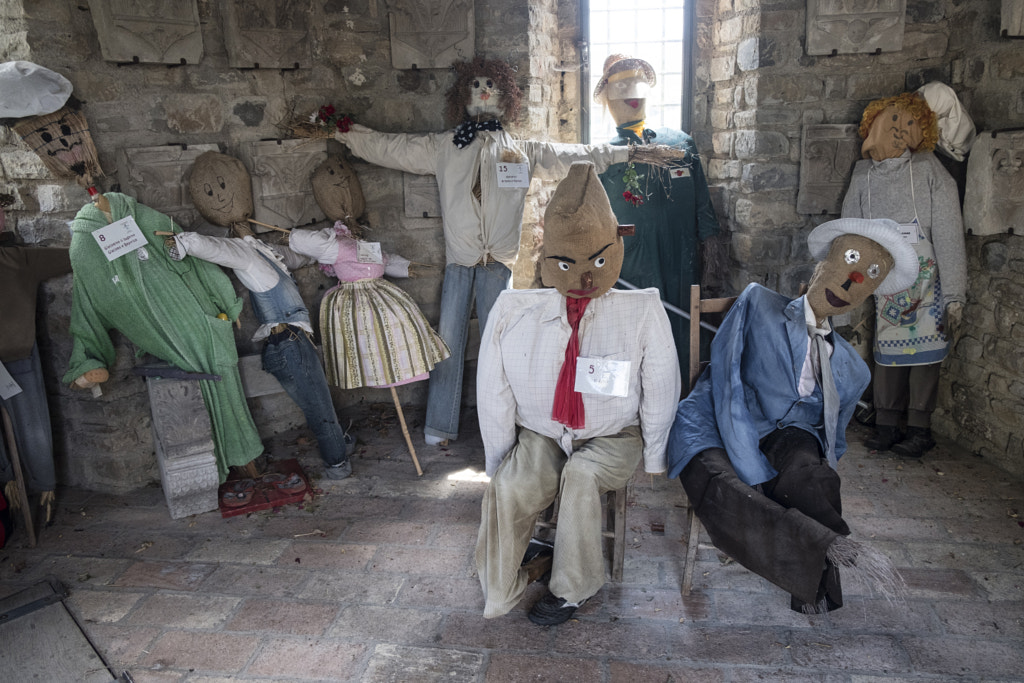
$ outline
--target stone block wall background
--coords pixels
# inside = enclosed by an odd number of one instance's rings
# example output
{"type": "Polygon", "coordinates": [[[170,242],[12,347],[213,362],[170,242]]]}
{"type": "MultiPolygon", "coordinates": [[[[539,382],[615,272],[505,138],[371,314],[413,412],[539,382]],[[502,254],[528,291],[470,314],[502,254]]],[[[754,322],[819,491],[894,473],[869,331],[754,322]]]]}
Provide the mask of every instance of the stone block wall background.
{"type": "MultiPolygon", "coordinates": [[[[309,2],[312,63],[300,70],[231,68],[225,44],[228,27],[222,3],[198,0],[204,55],[197,65],[117,64],[104,61],[88,3],[65,0],[0,0],[0,62],[21,59],[44,65],[69,78],[84,109],[106,176],[98,185],[101,191],[117,191],[117,150],[158,145],[216,143],[227,154],[238,156],[241,143],[282,137],[278,125],[294,112],[309,113],[330,102],[359,122],[387,132],[432,132],[446,129],[444,95],[453,79],[449,69],[395,70],[391,65],[387,7],[385,0],[309,2]]],[[[71,297],[71,276],[48,282],[41,290],[40,336],[54,419],[60,481],[99,490],[124,491],[158,479],[144,381],[130,373],[136,362],[134,346],[114,332],[118,358],[100,398],[60,385],[72,347],[68,331],[71,297]]],[[[521,119],[511,130],[525,138],[578,141],[576,74],[558,71],[559,65],[576,61],[577,4],[545,0],[481,0],[475,3],[477,53],[510,61],[517,70],[524,97],[521,119]]],[[[434,266],[413,279],[399,281],[436,325],[445,259],[440,218],[407,218],[404,213],[402,173],[355,161],[367,201],[366,222],[384,249],[434,266]]],[[[0,191],[17,197],[7,213],[9,228],[30,244],[66,246],[71,239],[67,224],[89,197],[75,182],[53,177],[12,131],[0,126],[0,191]]],[[[543,209],[555,185],[534,180],[524,222],[524,254],[514,274],[518,286],[528,286],[536,280],[532,253],[538,243],[543,209]]],[[[302,424],[302,414],[283,393],[249,400],[254,419],[264,436],[302,424]]],[[[296,273],[300,288],[315,318],[324,292],[336,283],[311,266],[296,273]]],[[[343,421],[367,403],[392,404],[387,389],[334,393],[343,421]]],[[[256,325],[247,303],[236,338],[240,355],[260,352],[249,339],[256,325]]],[[[402,403],[424,404],[426,397],[425,381],[398,389],[402,403]]],[[[464,404],[475,405],[475,366],[471,359],[465,377],[464,404]]],[[[343,153],[343,147],[332,140],[330,152],[343,153]]]]}
{"type": "MultiPolygon", "coordinates": [[[[723,225],[731,233],[732,283],[737,292],[752,280],[793,296],[813,272],[804,238],[813,227],[836,216],[798,214],[796,208],[802,127],[811,124],[858,124],[863,110],[870,101],[913,90],[934,79],[952,85],[980,131],[1024,127],[1024,41],[1000,37],[1000,0],[908,0],[902,51],[825,57],[804,54],[806,0],[699,0],[694,112],[695,135],[704,154],[723,225]]],[[[1016,474],[1024,474],[1024,391],[1024,361],[1021,349],[1024,306],[1019,283],[1024,241],[1018,226],[1017,234],[991,238],[966,237],[970,280],[965,317],[966,332],[944,365],[939,405],[933,417],[933,429],[971,451],[989,457],[1016,474]]],[[[852,336],[867,349],[871,337],[861,330],[852,336]]],[[[963,166],[951,165],[954,177],[963,174],[963,166]]]]}

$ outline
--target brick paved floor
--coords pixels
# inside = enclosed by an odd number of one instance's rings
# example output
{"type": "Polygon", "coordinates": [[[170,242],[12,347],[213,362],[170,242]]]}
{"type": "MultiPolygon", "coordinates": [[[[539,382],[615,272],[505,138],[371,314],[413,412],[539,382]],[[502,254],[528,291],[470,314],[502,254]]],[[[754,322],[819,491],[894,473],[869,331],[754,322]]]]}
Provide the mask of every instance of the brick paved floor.
{"type": "MultiPolygon", "coordinates": [[[[680,596],[685,519],[679,482],[637,473],[630,488],[624,582],[607,586],[564,626],[540,628],[527,621],[525,611],[544,589],[535,583],[518,609],[496,621],[481,618],[482,597],[472,561],[482,490],[482,454],[473,414],[465,417],[465,437],[447,448],[426,447],[418,433],[422,414],[409,411],[424,475],[417,478],[396,422],[385,409],[363,420],[354,477],[344,481],[316,480],[321,493],[304,505],[224,519],[214,512],[171,521],[158,485],[115,498],[79,490],[59,490],[59,513],[34,550],[23,547],[23,534],[0,554],[0,597],[54,574],[71,590],[68,605],[99,650],[117,671],[128,670],[139,683],[258,681],[658,681],[745,682],[1024,681],[1024,494],[1022,483],[977,457],[940,447],[918,463],[864,451],[862,427],[850,428],[851,452],[841,461],[846,516],[856,538],[871,542],[895,560],[910,588],[907,603],[894,607],[847,580],[845,608],[826,616],[803,616],[788,610],[788,595],[702,544],[691,597],[680,596]]],[[[268,445],[276,458],[298,457],[315,479],[319,460],[306,432],[282,433],[268,445]]]]}

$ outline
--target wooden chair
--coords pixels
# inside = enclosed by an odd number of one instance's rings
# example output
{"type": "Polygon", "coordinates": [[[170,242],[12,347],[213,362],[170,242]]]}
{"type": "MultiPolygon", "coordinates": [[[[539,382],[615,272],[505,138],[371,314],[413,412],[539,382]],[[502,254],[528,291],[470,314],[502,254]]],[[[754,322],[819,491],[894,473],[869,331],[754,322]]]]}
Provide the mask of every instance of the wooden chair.
{"type": "MultiPolygon", "coordinates": [[[[612,580],[616,582],[622,582],[624,560],[625,542],[625,518],[627,494],[627,486],[617,490],[608,491],[604,496],[603,506],[605,522],[605,527],[602,532],[606,545],[606,552],[611,563],[611,572],[612,580]]],[[[557,519],[560,495],[557,495],[553,504],[539,515],[536,526],[553,534],[557,526],[557,519]]]]}
{"type": "MultiPolygon", "coordinates": [[[[685,375],[687,394],[691,390],[708,362],[700,360],[700,339],[701,315],[714,313],[725,314],[731,307],[738,297],[700,299],[700,285],[691,285],[689,330],[690,338],[689,366],[685,375]]],[[[699,542],[701,528],[699,519],[687,497],[686,501],[688,534],[686,557],[682,587],[682,594],[687,597],[691,592],[694,568],[699,542]]],[[[705,323],[712,330],[717,329],[705,323]]]]}

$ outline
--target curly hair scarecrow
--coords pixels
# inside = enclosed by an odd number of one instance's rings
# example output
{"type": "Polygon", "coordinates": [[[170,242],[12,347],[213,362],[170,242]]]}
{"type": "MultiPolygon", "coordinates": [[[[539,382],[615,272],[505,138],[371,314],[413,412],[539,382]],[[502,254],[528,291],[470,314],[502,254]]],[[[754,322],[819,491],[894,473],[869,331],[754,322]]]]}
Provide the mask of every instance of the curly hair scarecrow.
{"type": "Polygon", "coordinates": [[[895,219],[902,233],[917,253],[920,267],[917,279],[905,290],[876,295],[873,388],[877,435],[864,442],[870,449],[919,458],[935,445],[930,432],[930,416],[936,404],[940,367],[961,327],[967,275],[961,210],[956,182],[932,152],[939,139],[938,120],[925,98],[918,93],[905,93],[871,102],[864,111],[860,128],[863,159],[856,163],[842,209],[843,217],[895,219]]]}
{"type": "Polygon", "coordinates": [[[924,97],[916,93],[903,93],[896,96],[873,101],[864,110],[859,129],[860,137],[864,139],[862,157],[878,160],[899,156],[906,148],[913,152],[933,151],[939,139],[939,131],[937,118],[924,97]]]}
{"type": "Polygon", "coordinates": [[[522,93],[515,80],[515,69],[507,62],[478,56],[471,61],[460,62],[451,67],[457,78],[446,94],[446,119],[453,125],[483,117],[495,118],[494,113],[507,124],[514,123],[518,118],[521,103],[522,93]],[[474,107],[479,108],[479,104],[472,101],[486,95],[485,101],[494,98],[500,101],[499,111],[484,111],[472,112],[474,107]]]}

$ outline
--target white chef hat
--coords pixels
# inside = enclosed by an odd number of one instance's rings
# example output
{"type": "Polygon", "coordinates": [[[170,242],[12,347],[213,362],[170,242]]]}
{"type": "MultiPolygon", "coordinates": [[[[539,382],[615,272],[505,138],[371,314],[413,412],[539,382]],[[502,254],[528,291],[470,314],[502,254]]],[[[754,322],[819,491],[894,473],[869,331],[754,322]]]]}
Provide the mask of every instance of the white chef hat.
{"type": "Polygon", "coordinates": [[[976,136],[976,130],[972,119],[962,105],[953,89],[942,82],[932,81],[919,88],[917,92],[924,96],[929,106],[936,115],[939,129],[938,150],[956,161],[963,161],[970,149],[976,136]]]}
{"type": "Polygon", "coordinates": [[[51,70],[28,61],[11,61],[0,64],[0,118],[20,118],[48,114],[58,110],[65,105],[72,92],[72,84],[63,76],[51,70]]]}

